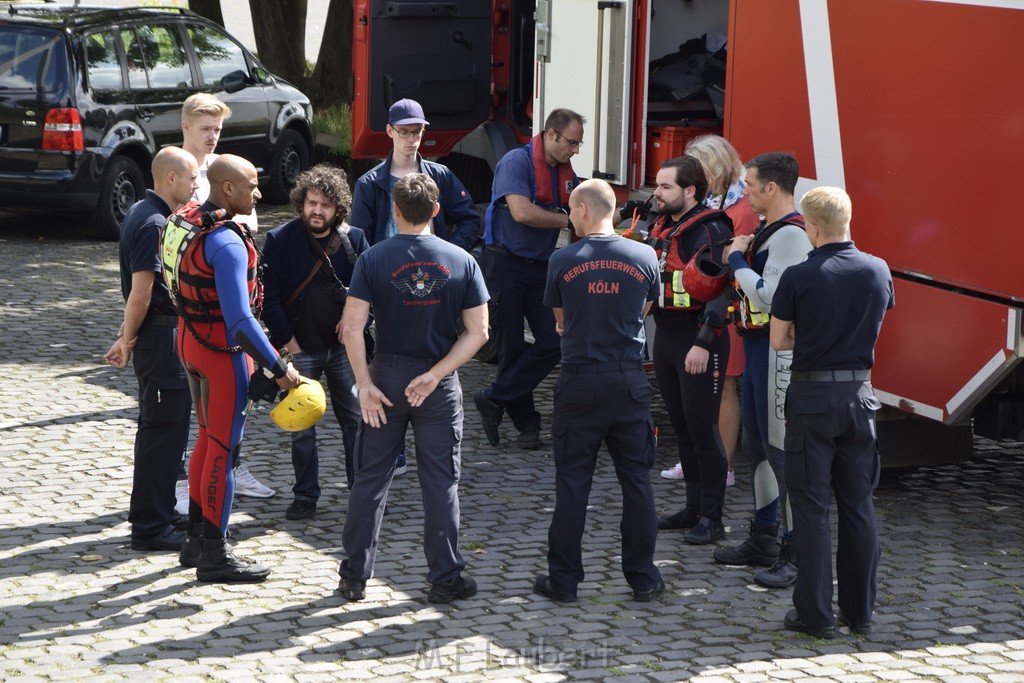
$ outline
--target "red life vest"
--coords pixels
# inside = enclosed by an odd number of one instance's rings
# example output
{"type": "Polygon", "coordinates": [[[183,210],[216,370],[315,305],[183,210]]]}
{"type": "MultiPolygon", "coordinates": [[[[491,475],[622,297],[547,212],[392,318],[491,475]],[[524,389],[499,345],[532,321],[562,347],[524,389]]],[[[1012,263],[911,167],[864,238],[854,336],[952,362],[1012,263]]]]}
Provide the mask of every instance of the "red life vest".
{"type": "MultiPolygon", "coordinates": [[[[677,226],[667,226],[669,215],[662,215],[651,228],[648,242],[656,251],[661,272],[662,290],[659,296],[658,306],[664,310],[679,311],[700,310],[706,302],[694,298],[687,292],[683,283],[683,274],[686,263],[682,258],[675,243],[678,238],[690,228],[718,218],[726,218],[725,211],[709,209],[696,214],[677,226]]],[[[711,249],[711,238],[708,233],[707,248],[711,249]]],[[[691,257],[695,257],[701,250],[697,249],[691,257]]]]}
{"type": "Polygon", "coordinates": [[[206,258],[204,250],[205,240],[212,231],[222,227],[230,228],[240,236],[247,249],[247,265],[246,278],[250,305],[258,313],[262,303],[262,287],[257,274],[258,253],[248,228],[223,218],[227,211],[201,212],[197,201],[190,201],[170,215],[161,239],[161,254],[165,280],[180,315],[188,323],[223,323],[224,319],[217,294],[213,268],[206,258]]]}
{"type": "MultiPolygon", "coordinates": [[[[734,279],[733,286],[736,296],[729,308],[736,326],[742,330],[760,330],[768,326],[770,322],[770,314],[762,311],[756,305],[743,291],[738,281],[734,279]]],[[[755,239],[751,241],[744,255],[746,262],[752,267],[757,251],[773,234],[786,225],[793,225],[805,230],[805,225],[803,216],[797,213],[788,216],[767,226],[759,232],[755,231],[755,239]]]]}

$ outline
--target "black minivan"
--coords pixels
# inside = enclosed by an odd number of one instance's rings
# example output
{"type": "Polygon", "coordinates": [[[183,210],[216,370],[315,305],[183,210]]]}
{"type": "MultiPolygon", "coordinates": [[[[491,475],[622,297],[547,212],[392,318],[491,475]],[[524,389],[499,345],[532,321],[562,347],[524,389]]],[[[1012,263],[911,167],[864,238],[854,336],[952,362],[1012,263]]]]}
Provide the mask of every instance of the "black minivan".
{"type": "Polygon", "coordinates": [[[85,213],[92,231],[104,239],[118,239],[122,217],[152,183],[149,162],[160,147],[182,145],[181,110],[185,98],[197,92],[211,92],[231,107],[232,115],[225,121],[217,152],[239,154],[258,167],[262,193],[270,203],[285,203],[298,174],[309,167],[313,148],[312,110],[308,97],[271,73],[221,27],[185,9],[127,8],[113,9],[15,3],[0,7],[0,207],[48,208],[85,213]]]}

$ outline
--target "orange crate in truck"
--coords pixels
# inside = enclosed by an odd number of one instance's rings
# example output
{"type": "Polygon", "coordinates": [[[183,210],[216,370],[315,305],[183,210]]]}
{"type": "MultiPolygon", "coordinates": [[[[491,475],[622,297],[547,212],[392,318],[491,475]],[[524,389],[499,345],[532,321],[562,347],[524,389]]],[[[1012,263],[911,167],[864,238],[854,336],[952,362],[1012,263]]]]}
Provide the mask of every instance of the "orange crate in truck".
{"type": "Polygon", "coordinates": [[[705,134],[721,134],[721,128],[708,126],[654,126],[648,128],[647,135],[645,178],[647,183],[654,185],[657,173],[664,161],[684,154],[686,145],[690,140],[705,134]]]}

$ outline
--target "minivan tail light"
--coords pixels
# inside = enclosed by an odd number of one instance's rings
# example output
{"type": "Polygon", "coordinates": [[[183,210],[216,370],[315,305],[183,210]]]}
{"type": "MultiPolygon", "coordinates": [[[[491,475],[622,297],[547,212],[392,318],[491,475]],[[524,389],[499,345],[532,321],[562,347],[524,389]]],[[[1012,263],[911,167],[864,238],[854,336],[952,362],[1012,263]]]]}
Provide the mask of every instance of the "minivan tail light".
{"type": "Polygon", "coordinates": [[[56,151],[84,151],[84,140],[80,116],[78,110],[74,108],[56,108],[48,111],[45,120],[42,141],[42,149],[56,151]]]}

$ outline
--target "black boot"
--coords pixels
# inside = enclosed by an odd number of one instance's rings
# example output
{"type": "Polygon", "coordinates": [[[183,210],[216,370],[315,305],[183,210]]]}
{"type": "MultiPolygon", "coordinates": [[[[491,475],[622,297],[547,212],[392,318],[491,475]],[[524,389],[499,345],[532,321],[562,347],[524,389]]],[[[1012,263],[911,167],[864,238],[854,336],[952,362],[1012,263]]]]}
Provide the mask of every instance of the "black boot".
{"type": "Polygon", "coordinates": [[[264,580],[270,573],[270,568],[265,565],[235,555],[231,546],[223,538],[219,539],[202,538],[202,549],[197,568],[197,579],[202,581],[230,583],[259,582],[264,580]]]}
{"type": "Polygon", "coordinates": [[[179,564],[184,567],[193,568],[198,567],[200,556],[202,552],[202,538],[203,522],[189,523],[187,531],[187,535],[179,554],[179,564]]]}
{"type": "Polygon", "coordinates": [[[750,531],[749,538],[740,545],[729,548],[718,548],[713,554],[715,561],[724,564],[736,566],[754,566],[771,567],[779,557],[780,546],[776,538],[778,530],[778,524],[760,522],[752,519],[750,525],[750,531]]]}
{"type": "Polygon", "coordinates": [[[756,584],[769,588],[785,588],[793,585],[797,577],[797,558],[792,539],[783,537],[778,559],[771,568],[757,573],[754,579],[756,584]]]}

